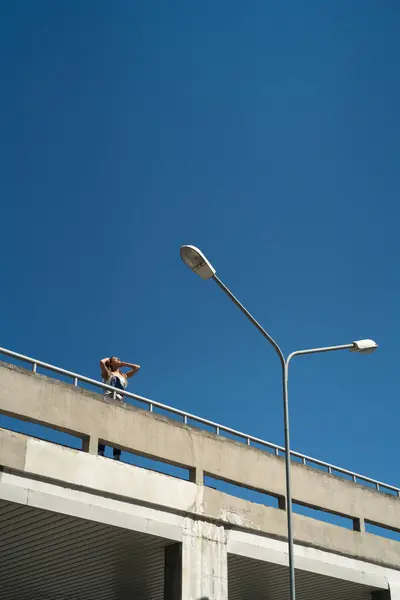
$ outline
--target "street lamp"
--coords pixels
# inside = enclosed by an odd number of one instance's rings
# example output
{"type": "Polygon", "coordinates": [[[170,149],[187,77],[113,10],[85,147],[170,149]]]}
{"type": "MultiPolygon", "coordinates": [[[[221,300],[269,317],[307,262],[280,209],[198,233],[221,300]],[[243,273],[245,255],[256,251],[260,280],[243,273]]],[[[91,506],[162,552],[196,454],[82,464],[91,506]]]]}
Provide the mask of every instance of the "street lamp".
{"type": "Polygon", "coordinates": [[[183,245],[180,250],[180,255],[184,263],[194,272],[204,280],[213,279],[268,341],[273,346],[279,357],[282,369],[282,377],[284,420],[285,446],[286,497],[289,566],[290,582],[290,599],[295,600],[294,540],[293,542],[292,514],[291,471],[290,448],[289,409],[288,402],[288,372],[290,361],[296,356],[342,350],[347,350],[364,354],[372,353],[378,346],[373,340],[367,339],[359,340],[348,344],[294,351],[286,359],[278,344],[258,322],[216,275],[216,270],[201,251],[193,245],[183,245]]]}

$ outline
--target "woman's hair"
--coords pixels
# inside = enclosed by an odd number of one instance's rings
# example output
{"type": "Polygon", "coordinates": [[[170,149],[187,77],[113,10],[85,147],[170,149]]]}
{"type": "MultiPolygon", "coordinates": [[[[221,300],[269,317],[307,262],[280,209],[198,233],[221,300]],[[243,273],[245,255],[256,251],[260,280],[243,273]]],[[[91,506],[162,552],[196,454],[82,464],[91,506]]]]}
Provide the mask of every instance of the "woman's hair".
{"type": "Polygon", "coordinates": [[[113,356],[109,358],[108,363],[110,369],[112,370],[112,366],[111,363],[113,359],[117,359],[115,358],[117,357],[113,356]]]}

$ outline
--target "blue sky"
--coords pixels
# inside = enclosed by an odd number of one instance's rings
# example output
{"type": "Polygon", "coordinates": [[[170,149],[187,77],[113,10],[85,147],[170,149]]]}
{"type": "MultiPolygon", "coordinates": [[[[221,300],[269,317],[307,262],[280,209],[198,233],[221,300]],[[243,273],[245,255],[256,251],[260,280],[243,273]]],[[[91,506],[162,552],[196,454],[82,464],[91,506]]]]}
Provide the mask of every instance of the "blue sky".
{"type": "Polygon", "coordinates": [[[279,363],[272,349],[212,282],[203,282],[186,269],[178,256],[181,243],[198,244],[215,264],[218,274],[289,353],[295,349],[343,343],[372,336],[381,346],[371,357],[342,353],[301,358],[293,362],[290,379],[292,448],[398,486],[398,358],[399,234],[398,171],[400,85],[398,77],[400,10],[397,2],[355,1],[210,2],[36,1],[5,2],[0,7],[1,120],[0,191],[2,202],[1,237],[2,243],[1,346],[98,379],[98,359],[111,354],[142,365],[129,390],[281,444],[284,440],[279,363]]]}

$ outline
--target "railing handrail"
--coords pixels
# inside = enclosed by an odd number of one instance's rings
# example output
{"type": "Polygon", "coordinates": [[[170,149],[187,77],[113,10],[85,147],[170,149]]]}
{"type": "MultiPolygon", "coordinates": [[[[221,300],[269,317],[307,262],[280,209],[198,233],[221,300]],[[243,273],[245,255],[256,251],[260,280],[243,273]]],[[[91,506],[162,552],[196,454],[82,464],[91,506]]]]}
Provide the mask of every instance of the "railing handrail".
{"type": "MultiPolygon", "coordinates": [[[[183,417],[183,423],[187,425],[188,419],[206,425],[215,429],[215,433],[219,435],[223,432],[234,435],[239,438],[243,438],[250,447],[251,442],[273,449],[276,455],[285,452],[285,448],[281,446],[242,432],[190,413],[133,393],[115,388],[104,383],[33,358],[0,347],[0,354],[6,355],[31,364],[34,372],[40,367],[63,375],[74,379],[74,386],[78,388],[78,382],[81,381],[100,388],[121,395],[129,397],[148,405],[151,413],[155,407],[160,408],[169,412],[183,417]]],[[[360,483],[364,482],[373,484],[378,491],[382,489],[394,491],[400,498],[400,488],[371,478],[295,451],[291,450],[290,455],[300,459],[304,465],[308,464],[308,466],[317,465],[326,468],[329,474],[335,472],[350,476],[353,482],[360,483]]]]}

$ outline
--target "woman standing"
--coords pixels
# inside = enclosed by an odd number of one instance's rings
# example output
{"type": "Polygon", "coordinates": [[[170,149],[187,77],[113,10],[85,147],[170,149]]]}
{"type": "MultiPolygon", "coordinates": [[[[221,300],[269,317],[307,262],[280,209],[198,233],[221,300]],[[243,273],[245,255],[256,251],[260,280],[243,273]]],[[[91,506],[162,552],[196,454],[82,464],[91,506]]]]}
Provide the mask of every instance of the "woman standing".
{"type": "MultiPolygon", "coordinates": [[[[126,390],[128,384],[128,380],[139,371],[140,367],[139,365],[123,362],[118,357],[111,357],[109,358],[105,358],[100,361],[100,365],[102,381],[106,384],[121,390],[126,390]],[[125,373],[120,370],[125,367],[131,369],[125,373]]],[[[114,460],[120,460],[121,450],[113,448],[113,456],[114,460]]],[[[99,443],[98,450],[99,455],[104,456],[105,445],[99,443]]],[[[106,390],[104,395],[106,398],[113,397],[113,392],[110,390],[106,390]]],[[[116,393],[116,399],[122,402],[123,400],[123,395],[116,393]]]]}

